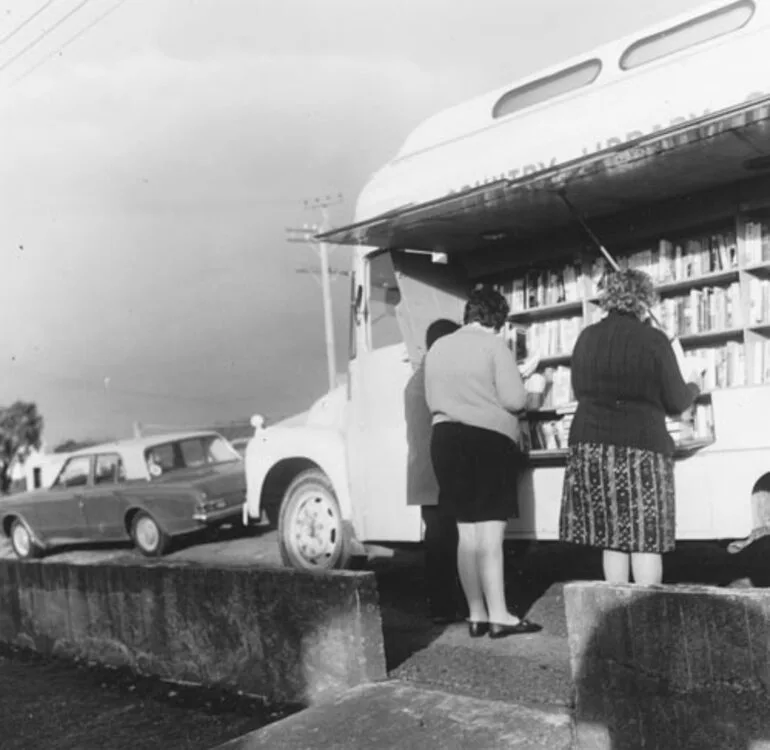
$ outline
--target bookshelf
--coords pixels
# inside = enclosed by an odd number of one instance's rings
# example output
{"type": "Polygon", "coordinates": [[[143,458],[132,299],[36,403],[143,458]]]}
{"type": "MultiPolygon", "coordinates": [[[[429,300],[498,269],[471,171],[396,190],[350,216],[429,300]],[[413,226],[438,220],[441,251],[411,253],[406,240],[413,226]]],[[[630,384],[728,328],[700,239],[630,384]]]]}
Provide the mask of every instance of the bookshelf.
{"type": "MultiPolygon", "coordinates": [[[[691,227],[651,238],[614,254],[621,267],[643,270],[653,278],[659,297],[654,313],[668,334],[679,338],[686,356],[705,373],[699,386],[706,393],[719,389],[770,383],[770,209],[736,216],[717,225],[691,227]]],[[[605,275],[612,269],[595,251],[572,252],[567,258],[498,272],[492,283],[508,299],[511,309],[507,330],[510,337],[525,335],[528,354],[537,349],[541,355],[538,374],[545,383],[542,409],[527,413],[525,438],[532,459],[552,460],[564,453],[571,415],[553,412],[574,400],[570,382],[569,360],[576,338],[585,326],[598,321],[604,314],[598,303],[605,275]]],[[[714,429],[710,401],[700,400],[689,414],[668,424],[680,455],[686,455],[713,441],[714,429]]]]}

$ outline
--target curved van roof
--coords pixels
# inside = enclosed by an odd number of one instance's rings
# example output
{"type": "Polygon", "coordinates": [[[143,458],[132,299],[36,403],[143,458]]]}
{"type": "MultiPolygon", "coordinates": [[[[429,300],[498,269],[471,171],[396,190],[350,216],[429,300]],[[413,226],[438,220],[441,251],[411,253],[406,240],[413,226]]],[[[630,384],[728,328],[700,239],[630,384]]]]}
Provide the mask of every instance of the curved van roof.
{"type": "Polygon", "coordinates": [[[669,197],[750,176],[758,157],[770,148],[770,68],[760,63],[770,47],[770,0],[720,0],[581,54],[434,115],[417,127],[407,138],[395,158],[372,177],[358,199],[354,224],[322,235],[329,241],[343,244],[453,252],[502,239],[527,236],[571,219],[557,193],[565,189],[588,217],[607,215],[634,204],[669,197]]]}

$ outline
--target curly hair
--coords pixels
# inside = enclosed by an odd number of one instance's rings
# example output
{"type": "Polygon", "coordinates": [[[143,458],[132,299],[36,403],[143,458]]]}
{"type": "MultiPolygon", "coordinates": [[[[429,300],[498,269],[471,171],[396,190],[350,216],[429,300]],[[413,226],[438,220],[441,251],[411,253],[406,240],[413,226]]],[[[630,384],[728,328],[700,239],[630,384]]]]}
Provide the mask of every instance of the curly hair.
{"type": "Polygon", "coordinates": [[[482,286],[473,290],[469,296],[464,313],[464,324],[477,323],[483,326],[499,331],[505,323],[509,313],[509,305],[504,296],[492,288],[482,286]]]}
{"type": "Polygon", "coordinates": [[[599,305],[607,312],[617,312],[635,315],[640,318],[657,302],[657,296],[652,278],[647,274],[633,268],[612,273],[606,278],[603,290],[599,300],[599,305]]]}

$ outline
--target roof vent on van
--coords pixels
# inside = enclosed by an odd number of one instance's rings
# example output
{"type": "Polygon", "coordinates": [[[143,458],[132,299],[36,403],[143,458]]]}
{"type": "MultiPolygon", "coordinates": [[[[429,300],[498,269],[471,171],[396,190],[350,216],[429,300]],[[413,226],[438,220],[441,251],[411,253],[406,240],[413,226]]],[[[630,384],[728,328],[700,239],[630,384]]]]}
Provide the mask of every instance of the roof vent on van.
{"type": "Polygon", "coordinates": [[[602,64],[599,59],[591,59],[518,87],[507,92],[495,103],[492,113],[494,118],[500,118],[586,86],[594,82],[601,72],[602,64]]]}
{"type": "Polygon", "coordinates": [[[665,30],[639,40],[630,45],[620,58],[620,67],[624,70],[629,70],[677,52],[714,39],[742,28],[751,20],[755,10],[754,0],[739,0],[719,9],[701,15],[665,30]]]}

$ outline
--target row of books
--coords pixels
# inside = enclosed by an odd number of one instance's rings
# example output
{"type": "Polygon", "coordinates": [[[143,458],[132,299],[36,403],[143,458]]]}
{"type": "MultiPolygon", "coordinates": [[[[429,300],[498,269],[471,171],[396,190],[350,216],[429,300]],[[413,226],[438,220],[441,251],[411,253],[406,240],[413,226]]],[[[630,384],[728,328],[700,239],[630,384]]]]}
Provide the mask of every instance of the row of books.
{"type": "Polygon", "coordinates": [[[734,230],[685,240],[681,242],[674,243],[666,239],[661,239],[658,244],[658,273],[652,276],[660,283],[696,277],[710,273],[737,268],[739,264],[737,239],[734,230]]]}
{"type": "MultiPolygon", "coordinates": [[[[522,446],[525,451],[538,450],[566,450],[568,446],[571,419],[566,416],[559,420],[533,421],[526,426],[522,428],[522,446]]],[[[676,444],[680,444],[688,441],[704,439],[711,440],[714,436],[713,420],[710,409],[704,405],[699,405],[694,412],[692,417],[682,420],[669,420],[667,425],[669,433],[676,444]]]]}
{"type": "Polygon", "coordinates": [[[529,353],[537,351],[541,357],[556,356],[570,353],[583,327],[583,317],[570,317],[536,322],[531,324],[526,331],[526,346],[529,353]]]}
{"type": "Polygon", "coordinates": [[[687,295],[660,300],[653,311],[663,328],[672,335],[680,336],[711,331],[717,331],[742,326],[741,301],[741,290],[737,281],[726,287],[709,287],[691,290],[687,295]]]}
{"type": "Polygon", "coordinates": [[[571,381],[571,371],[569,367],[564,366],[546,368],[544,373],[545,385],[541,408],[546,409],[557,409],[574,401],[574,396],[571,381]]]}
{"type": "Polygon", "coordinates": [[[669,433],[676,443],[702,439],[714,439],[714,429],[713,410],[710,404],[696,404],[692,410],[678,418],[667,418],[666,422],[669,433]]]}
{"type": "Polygon", "coordinates": [[[757,340],[746,343],[750,349],[752,369],[751,374],[751,384],[756,385],[770,383],[770,340],[757,340]]]}
{"type": "Polygon", "coordinates": [[[748,309],[749,325],[756,325],[770,322],[770,280],[751,277],[748,283],[748,309]]]}
{"type": "Polygon", "coordinates": [[[553,450],[566,449],[568,445],[569,430],[571,420],[566,417],[559,420],[533,420],[522,425],[521,433],[523,450],[527,452],[531,450],[553,450]]]}
{"type": "Polygon", "coordinates": [[[515,312],[568,302],[578,301],[584,297],[585,282],[582,264],[578,259],[558,269],[536,270],[528,270],[522,276],[497,286],[497,289],[506,297],[511,311],[515,312]]]}
{"type": "MultiPolygon", "coordinates": [[[[687,369],[701,373],[698,385],[704,391],[747,384],[747,370],[746,349],[742,343],[732,341],[720,346],[706,347],[685,351],[687,369]]],[[[574,401],[574,395],[571,384],[571,369],[567,366],[546,369],[544,375],[545,384],[541,409],[557,409],[574,401]]],[[[770,382],[770,340],[748,343],[752,347],[752,383],[757,384],[770,382]]]]}
{"type": "Polygon", "coordinates": [[[753,265],[765,262],[770,261],[770,224],[767,222],[747,222],[745,225],[744,236],[744,252],[743,265],[753,265]]]}
{"type": "MultiPolygon", "coordinates": [[[[573,414],[569,412],[557,420],[543,420],[529,419],[521,425],[522,446],[526,451],[535,450],[560,450],[567,449],[573,414]]],[[[711,440],[714,436],[713,410],[710,404],[696,404],[694,408],[678,418],[666,418],[666,425],[669,433],[677,444],[685,443],[694,440],[711,440]]]]}
{"type": "Polygon", "coordinates": [[[722,346],[696,349],[685,352],[685,359],[688,369],[701,372],[699,386],[704,391],[742,385],[746,384],[746,353],[743,344],[738,342],[729,342],[722,346]]]}
{"type": "MultiPolygon", "coordinates": [[[[745,225],[742,257],[739,256],[736,232],[731,230],[674,241],[664,238],[659,240],[656,246],[618,257],[617,261],[621,268],[631,268],[645,271],[658,284],[694,278],[710,273],[770,262],[770,222],[749,221],[745,225]]],[[[604,279],[611,268],[604,258],[598,257],[584,265],[580,259],[574,259],[560,268],[530,270],[498,287],[508,300],[512,311],[522,311],[564,302],[577,301],[586,296],[596,296],[602,291],[604,279]]]]}
{"type": "Polygon", "coordinates": [[[656,283],[663,283],[701,276],[705,274],[738,267],[738,259],[736,235],[733,231],[688,239],[675,243],[665,238],[658,241],[657,247],[632,254],[618,263],[621,267],[638,269],[648,273],[656,283]]]}
{"type": "MultiPolygon", "coordinates": [[[[675,243],[667,239],[660,239],[655,248],[649,248],[616,258],[621,269],[633,269],[645,272],[658,284],[698,277],[709,273],[737,268],[739,263],[736,234],[732,231],[688,239],[675,243]]],[[[589,294],[593,296],[598,295],[602,290],[605,277],[611,270],[607,261],[601,257],[592,262],[589,277],[589,294]]]]}

